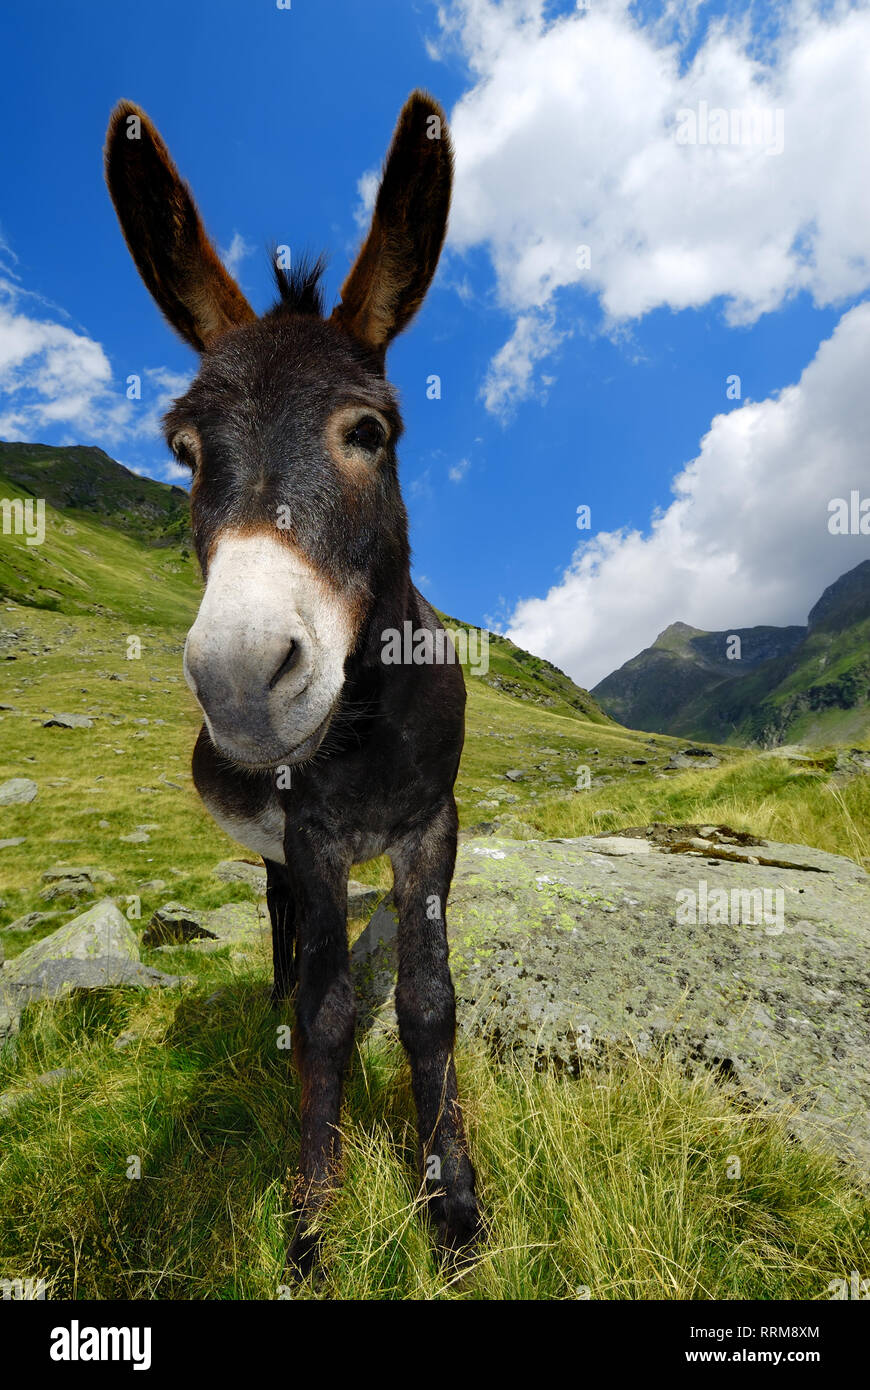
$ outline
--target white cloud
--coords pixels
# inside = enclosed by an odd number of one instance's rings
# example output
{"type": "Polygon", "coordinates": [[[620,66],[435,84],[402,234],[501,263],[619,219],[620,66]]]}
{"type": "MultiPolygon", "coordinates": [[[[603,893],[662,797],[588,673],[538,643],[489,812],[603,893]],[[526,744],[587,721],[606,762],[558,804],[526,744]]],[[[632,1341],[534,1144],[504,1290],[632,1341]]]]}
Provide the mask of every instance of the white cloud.
{"type": "Polygon", "coordinates": [[[170,460],[162,464],[163,474],[163,479],[168,482],[189,484],[191,481],[191,470],[183,465],[174,460],[170,460]]]}
{"type": "Polygon", "coordinates": [[[441,44],[457,44],[474,75],[474,84],[453,109],[451,123],[456,149],[456,184],[449,243],[456,252],[485,244],[493,261],[498,302],[516,316],[516,330],[494,361],[485,397],[489,410],[503,413],[502,354],[518,359],[519,390],[529,396],[536,356],[528,366],[516,341],[533,313],[556,308],[559,289],[581,285],[598,295],[609,325],[639,317],[657,307],[700,307],[722,297],[729,322],[750,323],[801,289],[826,304],[863,292],[870,284],[870,181],[862,172],[870,111],[866,56],[870,48],[870,7],[840,2],[820,12],[810,0],[779,10],[780,34],[765,39],[764,55],[747,19],[713,18],[690,63],[684,63],[685,43],[701,7],[695,0],[667,6],[660,20],[642,22],[624,0],[596,0],[592,10],[545,19],[543,0],[455,0],[441,7],[441,44]],[[761,145],[677,144],[678,113],[701,105],[730,111],[761,107],[783,112],[783,150],[769,155],[761,145]],[[580,269],[577,249],[588,245],[592,264],[580,269]]]}
{"type": "Polygon", "coordinates": [[[678,619],[705,629],[801,622],[826,585],[868,556],[868,537],[829,535],[828,502],[858,489],[863,497],[870,495],[867,442],[870,437],[870,393],[867,389],[867,363],[870,358],[870,302],[848,311],[795,383],[764,402],[748,403],[714,419],[697,456],[673,481],[674,502],[653,519],[648,537],[634,531],[603,532],[579,546],[562,580],[544,597],[520,601],[508,623],[508,634],[522,647],[547,656],[583,685],[591,686],[650,643],[670,623],[678,619]]]}
{"type": "Polygon", "coordinates": [[[252,255],[256,248],[253,244],[247,242],[238,231],[234,231],[229,247],[219,250],[220,257],[228,271],[234,276],[238,276],[239,269],[243,260],[252,255]]]}
{"type": "Polygon", "coordinates": [[[373,169],[365,172],[359,179],[357,185],[357,192],[359,201],[354,211],[354,219],[361,233],[367,233],[370,225],[380,182],[380,173],[373,169]]]}
{"type": "Polygon", "coordinates": [[[537,362],[551,354],[566,335],[555,330],[553,316],[530,313],[518,316],[512,335],[492,359],[480,393],[488,410],[505,422],[509,420],[519,402],[533,395],[544,401],[546,395],[535,383],[534,369],[537,362]]]}
{"type": "Polygon", "coordinates": [[[104,347],[79,328],[74,328],[45,316],[64,312],[23,287],[8,265],[0,268],[0,438],[34,440],[49,432],[56,439],[60,428],[66,431],[58,441],[62,443],[95,442],[116,450],[119,444],[160,438],[162,417],[174,398],[186,389],[190,378],[161,367],[141,369],[141,400],[127,399],[127,379],[116,379],[104,347]],[[39,303],[39,317],[31,312],[32,302],[39,303]]]}
{"type": "Polygon", "coordinates": [[[0,415],[0,436],[29,438],[42,429],[62,424],[89,434],[95,418],[102,420],[104,433],[117,436],[127,405],[112,387],[112,368],[100,344],[67,326],[30,317],[12,308],[8,300],[0,303],[0,395],[5,398],[0,415]]]}
{"type": "Polygon", "coordinates": [[[466,475],[470,467],[470,462],[467,458],[463,458],[455,464],[450,466],[448,470],[448,477],[450,481],[456,484],[460,483],[466,475]]]}

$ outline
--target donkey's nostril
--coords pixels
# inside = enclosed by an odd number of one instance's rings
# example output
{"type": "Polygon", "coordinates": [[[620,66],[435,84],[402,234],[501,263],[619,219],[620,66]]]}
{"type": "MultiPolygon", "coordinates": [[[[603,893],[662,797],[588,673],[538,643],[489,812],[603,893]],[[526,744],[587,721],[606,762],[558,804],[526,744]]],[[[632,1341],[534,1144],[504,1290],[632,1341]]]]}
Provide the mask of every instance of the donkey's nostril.
{"type": "Polygon", "coordinates": [[[274,689],[277,684],[298,665],[301,654],[301,645],[296,641],[292,639],[289,649],[285,658],[273,675],[269,682],[269,690],[274,689]]]}

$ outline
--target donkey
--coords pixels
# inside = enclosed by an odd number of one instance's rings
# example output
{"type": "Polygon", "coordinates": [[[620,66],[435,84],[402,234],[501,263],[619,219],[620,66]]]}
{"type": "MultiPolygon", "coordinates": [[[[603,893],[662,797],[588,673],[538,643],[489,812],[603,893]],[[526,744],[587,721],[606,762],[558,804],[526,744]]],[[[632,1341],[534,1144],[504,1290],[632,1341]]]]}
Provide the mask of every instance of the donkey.
{"type": "Polygon", "coordinates": [[[444,112],[428,94],[415,90],[401,112],[384,168],[370,229],[328,318],[321,286],[323,259],[276,272],[279,301],[259,319],[218,256],[160,135],[140,107],[124,100],[112,112],[105,150],[106,179],[128,248],[146,286],[172,327],[202,356],[197,377],[164,419],[167,443],[177,459],[191,469],[191,525],[206,588],[184,650],[184,675],[205,716],[192,758],[195,786],[217,824],[265,860],[277,1005],[295,991],[294,1057],[302,1082],[300,1166],[293,1197],[298,1222],[290,1251],[291,1266],[303,1276],[317,1264],[322,1210],[339,1175],[341,1087],[354,1040],[355,1009],[346,932],[347,883],[351,865],[386,852],[391,858],[399,923],[396,1005],[400,1037],[409,1058],[418,1120],[418,1157],[427,1205],[442,1251],[457,1254],[478,1238],[480,1223],[454,1068],[455,1002],[448,960],[445,908],[454,868],[458,821],[453,789],[464,739],[465,685],[459,664],[385,664],[381,658],[385,630],[439,633],[439,618],[410,581],[407,518],[398,480],[396,451],[402,428],[396,393],[385,376],[385,349],[416,313],[434,276],[446,230],[454,161],[444,112]]]}

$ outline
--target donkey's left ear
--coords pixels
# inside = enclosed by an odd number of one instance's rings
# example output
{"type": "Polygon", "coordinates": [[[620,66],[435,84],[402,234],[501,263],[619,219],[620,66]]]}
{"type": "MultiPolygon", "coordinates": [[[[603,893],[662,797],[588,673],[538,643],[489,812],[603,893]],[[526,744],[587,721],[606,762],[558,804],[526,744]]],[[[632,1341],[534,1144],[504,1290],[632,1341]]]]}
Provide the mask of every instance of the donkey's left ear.
{"type": "Polygon", "coordinates": [[[205,232],[189,189],[180,176],[159,133],[142,109],[130,102],[121,101],[112,113],[105,148],[105,177],[127,244],[145,285],[172,326],[194,348],[201,352],[230,328],[254,320],[256,316],[205,232]]]}
{"type": "Polygon", "coordinates": [[[447,123],[441,106],[425,92],[414,91],[401,112],[386,161],[369,234],[343,286],[340,303],[332,317],[358,339],[380,354],[417,312],[434,275],[446,232],[452,183],[453,155],[447,123]]]}

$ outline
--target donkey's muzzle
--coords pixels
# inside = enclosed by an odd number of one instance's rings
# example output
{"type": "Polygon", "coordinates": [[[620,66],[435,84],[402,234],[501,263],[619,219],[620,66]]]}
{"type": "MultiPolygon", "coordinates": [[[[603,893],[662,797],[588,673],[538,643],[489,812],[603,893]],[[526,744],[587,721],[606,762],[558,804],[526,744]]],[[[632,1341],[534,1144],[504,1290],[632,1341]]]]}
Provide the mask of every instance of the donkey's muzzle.
{"type": "Polygon", "coordinates": [[[313,569],[285,544],[260,535],[223,539],[215,550],[199,612],[186,640],[184,659],[184,675],[203,711],[211,740],[225,756],[249,766],[276,768],[312,757],[326,732],[343,684],[343,670],[350,632],[342,606],[313,569]]]}

